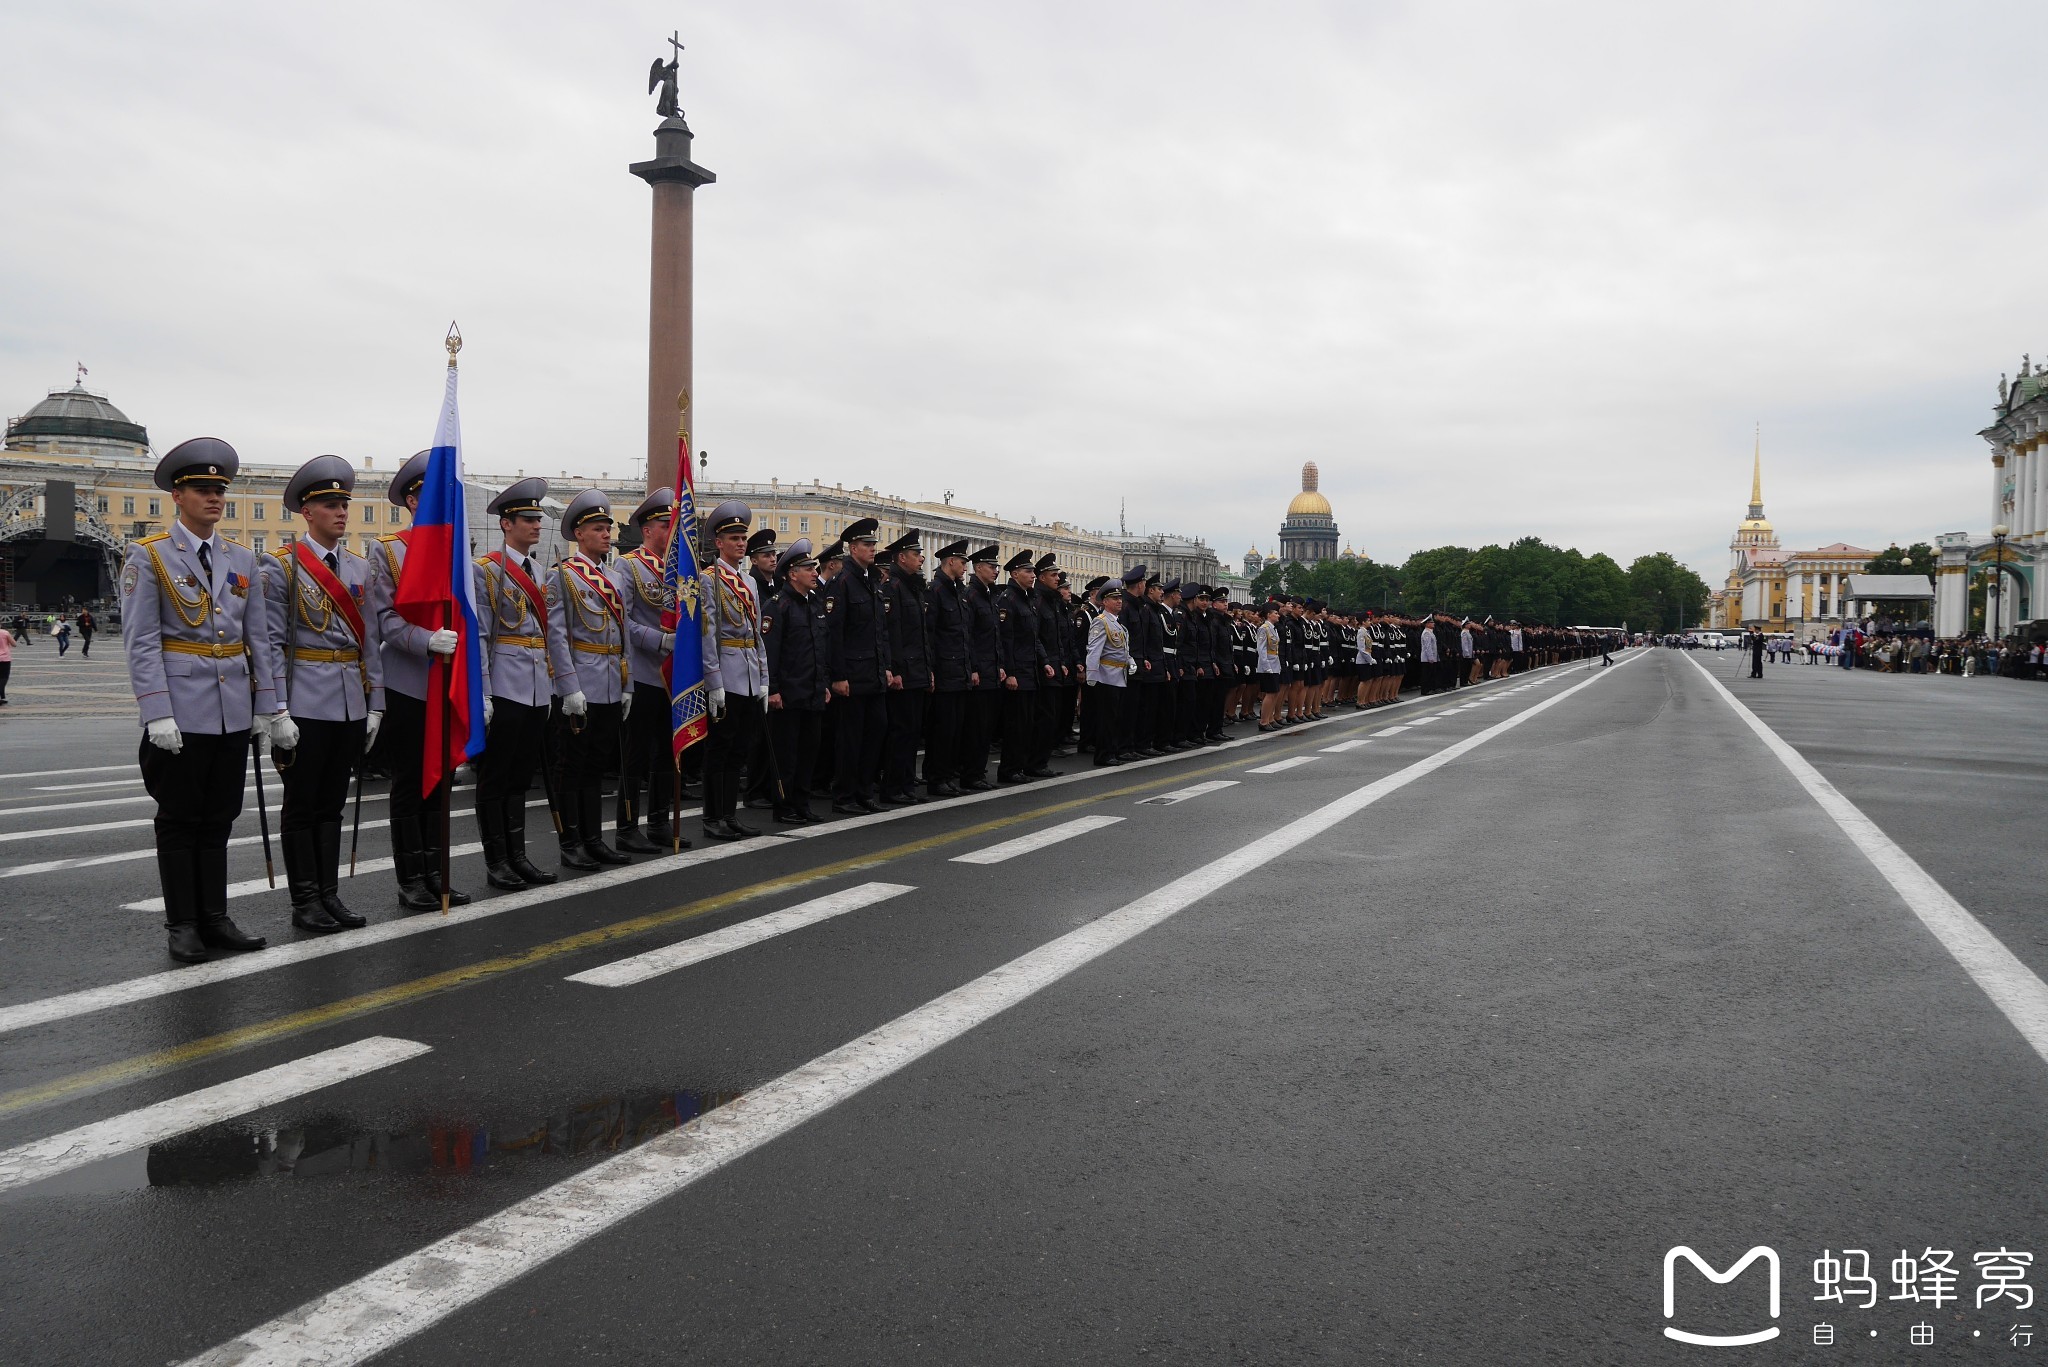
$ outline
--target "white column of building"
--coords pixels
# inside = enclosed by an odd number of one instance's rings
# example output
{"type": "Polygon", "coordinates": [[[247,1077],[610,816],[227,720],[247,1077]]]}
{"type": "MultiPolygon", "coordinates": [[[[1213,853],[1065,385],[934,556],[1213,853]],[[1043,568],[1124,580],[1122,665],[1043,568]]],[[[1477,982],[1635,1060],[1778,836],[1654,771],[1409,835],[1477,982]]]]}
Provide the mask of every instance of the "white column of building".
{"type": "Polygon", "coordinates": [[[2015,505],[2012,520],[2012,531],[2015,536],[2023,536],[2034,529],[2032,488],[2036,454],[2032,437],[2015,453],[2014,466],[2015,505]]]}

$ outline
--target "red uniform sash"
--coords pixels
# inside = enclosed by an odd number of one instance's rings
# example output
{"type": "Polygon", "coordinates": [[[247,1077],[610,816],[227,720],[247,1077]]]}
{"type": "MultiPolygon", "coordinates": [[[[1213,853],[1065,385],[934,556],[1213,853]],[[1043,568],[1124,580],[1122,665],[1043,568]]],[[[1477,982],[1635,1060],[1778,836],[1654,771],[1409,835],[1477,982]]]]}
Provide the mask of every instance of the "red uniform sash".
{"type": "Polygon", "coordinates": [[[541,630],[545,634],[547,622],[547,614],[542,591],[522,570],[500,551],[493,551],[486,558],[498,565],[501,569],[524,594],[533,610],[541,630]]]}
{"type": "Polygon", "coordinates": [[[625,608],[614,584],[601,572],[596,570],[579,556],[572,556],[561,562],[564,568],[575,574],[584,584],[597,594],[618,625],[621,641],[625,640],[625,608]]]}
{"type": "Polygon", "coordinates": [[[723,561],[714,561],[714,572],[721,583],[737,596],[746,612],[751,616],[755,613],[753,588],[748,576],[731,570],[723,561]]]}
{"type": "Polygon", "coordinates": [[[311,578],[348,625],[360,647],[366,640],[365,623],[354,597],[306,540],[302,538],[293,543],[299,569],[311,578]]]}

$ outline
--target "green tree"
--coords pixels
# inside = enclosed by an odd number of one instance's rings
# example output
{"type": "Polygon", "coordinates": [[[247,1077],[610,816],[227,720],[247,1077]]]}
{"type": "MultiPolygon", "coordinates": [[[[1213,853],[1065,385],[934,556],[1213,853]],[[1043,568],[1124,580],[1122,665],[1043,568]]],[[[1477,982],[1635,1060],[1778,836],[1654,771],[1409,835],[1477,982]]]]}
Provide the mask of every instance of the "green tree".
{"type": "Polygon", "coordinates": [[[1635,559],[1627,571],[1629,606],[1628,620],[1633,628],[1672,633],[1700,623],[1708,594],[1707,586],[1695,573],[1667,553],[1660,552],[1635,559]]]}
{"type": "Polygon", "coordinates": [[[1408,614],[1420,614],[1441,609],[1450,610],[1454,585],[1473,552],[1463,547],[1448,545],[1414,553],[1404,564],[1400,573],[1403,607],[1408,614]]]}

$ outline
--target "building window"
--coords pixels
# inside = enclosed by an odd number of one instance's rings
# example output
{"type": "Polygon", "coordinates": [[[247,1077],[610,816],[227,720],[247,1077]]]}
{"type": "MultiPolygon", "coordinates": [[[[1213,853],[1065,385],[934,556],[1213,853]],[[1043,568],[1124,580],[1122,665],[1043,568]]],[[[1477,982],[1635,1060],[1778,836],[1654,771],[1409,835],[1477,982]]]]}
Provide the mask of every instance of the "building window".
{"type": "Polygon", "coordinates": [[[799,518],[799,532],[804,534],[808,533],[810,529],[809,525],[810,519],[806,516],[799,518]]]}
{"type": "Polygon", "coordinates": [[[266,521],[266,514],[265,505],[260,501],[252,501],[251,512],[251,518],[255,521],[266,521]]]}
{"type": "Polygon", "coordinates": [[[262,533],[257,533],[252,536],[252,548],[256,553],[261,554],[266,552],[266,536],[262,533]]]}
{"type": "Polygon", "coordinates": [[[109,500],[104,497],[97,498],[97,512],[103,515],[109,511],[109,500]]]}
{"type": "Polygon", "coordinates": [[[288,531],[280,534],[280,544],[284,547],[289,547],[293,545],[295,540],[295,534],[288,531]]]}
{"type": "Polygon", "coordinates": [[[366,558],[373,553],[375,544],[375,536],[364,534],[360,539],[363,554],[366,558]]]}
{"type": "Polygon", "coordinates": [[[135,513],[135,501],[133,497],[124,497],[122,501],[122,511],[124,516],[133,516],[135,513]]]}
{"type": "Polygon", "coordinates": [[[374,504],[366,503],[362,509],[362,519],[365,524],[374,524],[376,520],[376,508],[374,504]]]}
{"type": "Polygon", "coordinates": [[[787,516],[778,517],[778,532],[786,534],[789,530],[789,520],[787,516]]]}
{"type": "Polygon", "coordinates": [[[148,501],[148,515],[151,517],[157,517],[161,516],[160,507],[160,500],[153,498],[148,501]]]}
{"type": "Polygon", "coordinates": [[[227,500],[224,506],[224,517],[231,520],[238,518],[237,506],[237,502],[233,500],[227,500]]]}

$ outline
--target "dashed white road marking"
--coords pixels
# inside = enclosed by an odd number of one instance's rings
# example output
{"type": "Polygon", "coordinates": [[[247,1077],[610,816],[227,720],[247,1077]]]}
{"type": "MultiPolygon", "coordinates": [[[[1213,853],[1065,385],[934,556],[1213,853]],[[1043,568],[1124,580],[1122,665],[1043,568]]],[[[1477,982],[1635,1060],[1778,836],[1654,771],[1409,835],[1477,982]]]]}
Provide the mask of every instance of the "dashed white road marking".
{"type": "Polygon", "coordinates": [[[0,1152],[0,1193],[79,1167],[291,1099],[429,1052],[427,1044],[385,1037],[372,1037],[184,1095],[47,1138],[0,1152]]]}
{"type": "Polygon", "coordinates": [[[912,886],[872,881],[674,944],[567,976],[568,981],[603,987],[628,987],[916,890],[912,886]]]}
{"type": "Polygon", "coordinates": [[[32,790],[38,792],[59,792],[104,789],[143,785],[144,779],[135,778],[52,785],[36,785],[32,790]]]}
{"type": "Polygon", "coordinates": [[[2048,1061],[2048,984],[2012,953],[1980,921],[1809,762],[1725,687],[1706,667],[1688,654],[1686,658],[1851,840],[1899,896],[2044,1061],[2048,1061]]]}
{"type": "Polygon", "coordinates": [[[1395,726],[1383,728],[1372,733],[1373,738],[1400,733],[1410,729],[1410,724],[1404,724],[1395,726]]]}
{"type": "Polygon", "coordinates": [[[1369,744],[1370,738],[1362,738],[1341,742],[1321,749],[1318,753],[1325,754],[1331,754],[1346,753],[1369,744]]]}
{"type": "Polygon", "coordinates": [[[1281,773],[1316,761],[1318,756],[1304,754],[1246,770],[1247,773],[1265,775],[1281,773]]]}
{"type": "Polygon", "coordinates": [[[1436,721],[1441,719],[1441,714],[1429,716],[1418,717],[1406,724],[1410,727],[1422,726],[1432,724],[1436,721]]]}
{"type": "Polygon", "coordinates": [[[839,1104],[1373,804],[1606,677],[1599,674],[1324,806],[1086,925],[1076,929],[638,1148],[625,1152],[255,1328],[191,1361],[190,1367],[346,1367],[364,1363],[839,1104]]]}
{"type": "Polygon", "coordinates": [[[33,778],[70,776],[74,775],[132,770],[136,767],[133,761],[128,763],[35,771],[26,771],[18,773],[0,775],[0,783],[33,778]]]}
{"type": "Polygon", "coordinates": [[[1000,863],[1123,821],[1122,817],[1099,815],[1078,818],[979,850],[955,856],[949,862],[985,865],[1000,863]]]}
{"type": "Polygon", "coordinates": [[[1174,805],[1234,786],[1239,786],[1239,780],[1211,780],[1136,801],[1136,805],[1174,805]]]}

